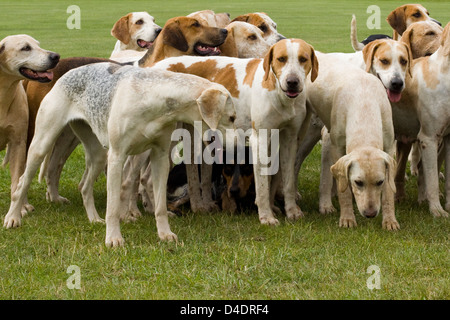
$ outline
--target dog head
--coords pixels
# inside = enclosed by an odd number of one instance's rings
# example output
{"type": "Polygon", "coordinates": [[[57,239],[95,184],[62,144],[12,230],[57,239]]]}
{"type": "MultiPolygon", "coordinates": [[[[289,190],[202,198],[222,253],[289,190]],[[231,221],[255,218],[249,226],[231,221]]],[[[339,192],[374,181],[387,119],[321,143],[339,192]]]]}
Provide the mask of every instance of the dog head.
{"type": "Polygon", "coordinates": [[[401,36],[407,28],[413,23],[421,21],[431,21],[441,26],[440,22],[434,19],[429,16],[429,12],[421,5],[417,4],[408,4],[400,7],[392,11],[387,17],[387,21],[394,30],[401,36]]]}
{"type": "Polygon", "coordinates": [[[142,51],[150,48],[161,31],[163,29],[155,23],[155,18],[146,12],[134,12],[122,17],[114,24],[110,34],[128,46],[128,49],[142,51]]]}
{"type": "Polygon", "coordinates": [[[223,55],[239,57],[240,58],[263,58],[270,48],[269,43],[263,38],[263,33],[260,29],[253,25],[245,22],[236,21],[229,24],[226,28],[228,31],[228,35],[226,41],[221,47],[223,55]]]}
{"type": "Polygon", "coordinates": [[[188,17],[196,19],[201,20],[203,24],[213,27],[224,28],[231,22],[229,13],[220,13],[216,14],[214,11],[210,10],[201,10],[203,11],[198,11],[190,14],[186,17],[188,17]]]}
{"type": "Polygon", "coordinates": [[[235,148],[233,158],[229,159],[225,156],[224,166],[223,164],[222,174],[225,179],[226,185],[226,190],[228,197],[238,201],[248,196],[249,192],[254,185],[254,181],[253,166],[250,162],[250,150],[249,146],[244,148],[235,148]],[[239,153],[242,151],[246,153],[243,155],[239,153]]]}
{"type": "Polygon", "coordinates": [[[381,193],[386,183],[395,192],[396,189],[394,179],[396,163],[394,159],[386,153],[376,148],[368,147],[357,151],[354,151],[342,157],[331,167],[331,171],[337,183],[339,193],[344,193],[349,186],[355,198],[360,215],[370,218],[373,218],[378,214],[381,206],[381,193]]]}
{"type": "Polygon", "coordinates": [[[304,41],[299,39],[286,39],[278,42],[270,48],[264,59],[263,65],[265,73],[263,87],[271,89],[275,88],[274,82],[277,81],[280,88],[288,98],[296,98],[303,90],[306,77],[311,71],[311,79],[312,83],[317,77],[318,73],[318,61],[313,47],[304,41]]]}
{"type": "Polygon", "coordinates": [[[263,36],[265,40],[270,44],[268,45],[273,45],[277,42],[283,39],[287,39],[277,31],[277,25],[267,14],[262,12],[256,13],[251,13],[239,16],[232,20],[232,22],[237,21],[247,22],[256,26],[263,32],[263,36]]]}
{"type": "Polygon", "coordinates": [[[363,52],[364,59],[366,66],[366,71],[372,73],[380,79],[387,91],[388,97],[391,102],[398,102],[401,98],[401,94],[405,86],[405,82],[407,73],[411,76],[411,69],[412,55],[410,47],[404,43],[388,39],[384,39],[380,40],[375,40],[364,47],[363,52]]]}
{"type": "MultiPolygon", "coordinates": [[[[224,132],[228,129],[235,129],[234,122],[236,118],[236,111],[230,93],[221,84],[213,84],[210,88],[204,90],[197,100],[198,107],[203,120],[211,130],[217,130],[224,132]]],[[[219,141],[225,145],[226,141],[219,141]]]]}
{"type": "Polygon", "coordinates": [[[411,49],[413,59],[417,58],[431,55],[436,52],[440,45],[441,36],[443,32],[443,28],[433,22],[427,21],[420,21],[422,22],[417,22],[410,25],[403,34],[400,41],[406,43],[411,49]]]}
{"type": "Polygon", "coordinates": [[[203,24],[197,19],[186,17],[177,17],[168,20],[165,25],[162,31],[162,39],[164,44],[172,47],[180,52],[180,55],[194,55],[203,56],[220,55],[219,46],[223,44],[227,36],[228,32],[226,29],[211,27],[203,24]]]}
{"type": "Polygon", "coordinates": [[[56,66],[60,58],[59,54],[42,49],[39,45],[39,42],[27,35],[15,35],[13,36],[9,36],[0,41],[0,72],[7,74],[10,76],[15,76],[19,79],[27,79],[42,82],[50,82],[53,78],[53,73],[48,71],[56,66]]]}

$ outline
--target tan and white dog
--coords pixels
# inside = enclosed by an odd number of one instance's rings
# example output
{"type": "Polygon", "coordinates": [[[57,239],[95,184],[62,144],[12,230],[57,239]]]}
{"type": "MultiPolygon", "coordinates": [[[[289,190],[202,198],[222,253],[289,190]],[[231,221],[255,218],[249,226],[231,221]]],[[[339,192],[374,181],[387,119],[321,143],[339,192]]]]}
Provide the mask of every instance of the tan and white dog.
{"type": "Polygon", "coordinates": [[[224,28],[231,22],[229,13],[217,13],[217,15],[214,11],[210,10],[204,10],[200,11],[194,12],[186,16],[188,17],[198,19],[202,21],[205,25],[208,25],[212,27],[224,28]]]}
{"type": "MultiPolygon", "coordinates": [[[[372,218],[376,216],[382,207],[383,217],[382,227],[392,231],[400,228],[395,216],[394,203],[395,184],[394,179],[395,172],[394,149],[394,131],[390,104],[386,94],[386,90],[377,78],[352,64],[341,62],[331,55],[316,53],[322,70],[314,83],[307,81],[307,101],[323,122],[330,133],[332,162],[323,162],[322,175],[332,172],[337,181],[339,201],[341,211],[339,225],[343,227],[356,227],[356,220],[353,212],[352,195],[353,193],[360,214],[365,217],[372,218]]],[[[321,203],[321,209],[326,212],[333,211],[331,200],[329,205],[321,203]]],[[[327,181],[328,186],[332,186],[332,179],[329,174],[327,181]]],[[[331,199],[331,194],[324,195],[321,191],[321,197],[331,199]]],[[[326,189],[331,193],[331,187],[326,189]]]]}
{"type": "Polygon", "coordinates": [[[302,212],[295,202],[296,187],[293,172],[298,141],[302,139],[309,122],[309,113],[305,105],[304,85],[306,77],[310,72],[312,81],[318,76],[318,64],[313,47],[299,39],[284,39],[272,46],[264,59],[241,59],[222,57],[199,58],[186,56],[166,59],[155,64],[153,68],[198,75],[223,85],[229,90],[233,98],[237,116],[235,122],[236,127],[245,130],[252,130],[250,141],[253,153],[256,193],[256,203],[258,207],[259,219],[262,224],[276,225],[280,222],[274,216],[270,198],[271,176],[262,174],[264,167],[261,163],[258,150],[267,150],[268,146],[267,137],[261,136],[261,129],[270,130],[278,130],[280,143],[279,158],[283,181],[285,201],[285,209],[288,219],[295,220],[302,216],[302,212]]]}
{"type": "MultiPolygon", "coordinates": [[[[60,57],[57,53],[51,52],[40,48],[38,41],[27,35],[16,35],[9,36],[0,41],[0,150],[7,148],[7,152],[3,164],[10,163],[11,179],[11,194],[16,189],[19,179],[23,172],[26,160],[29,117],[27,98],[24,88],[21,82],[25,78],[33,81],[48,82],[53,79],[53,73],[48,70],[56,66],[59,61],[60,57]]],[[[32,210],[32,207],[25,202],[24,212],[32,210]]]]}
{"type": "Polygon", "coordinates": [[[171,230],[168,222],[166,202],[166,188],[169,169],[169,149],[171,135],[178,121],[190,123],[203,120],[202,132],[209,128],[216,130],[233,129],[235,114],[234,108],[229,92],[222,86],[195,76],[140,68],[112,63],[97,63],[74,69],[63,75],[43,100],[36,121],[36,132],[29,150],[26,169],[12,198],[10,209],[3,224],[8,228],[20,226],[21,222],[20,210],[34,175],[45,156],[50,150],[62,129],[69,123],[85,147],[87,167],[82,188],[83,202],[89,214],[98,216],[94,206],[93,191],[93,184],[99,173],[103,171],[108,157],[106,232],[106,245],[111,246],[123,245],[123,238],[120,231],[120,212],[125,209],[128,200],[120,198],[123,165],[128,155],[141,153],[150,148],[152,149],[152,169],[156,207],[155,215],[159,237],[163,240],[177,240],[176,235],[171,230]],[[170,90],[176,85],[177,90],[170,90]]]}
{"type": "Polygon", "coordinates": [[[147,50],[151,47],[162,29],[160,26],[155,23],[155,18],[146,12],[132,12],[120,18],[114,25],[111,31],[111,35],[118,39],[110,58],[114,60],[117,59],[139,58],[143,56],[147,50]]]}
{"type": "MultiPolygon", "coordinates": [[[[422,166],[422,172],[419,176],[423,178],[425,183],[425,198],[428,199],[430,212],[435,216],[442,216],[447,217],[450,209],[450,187],[448,183],[450,178],[446,176],[446,205],[444,210],[439,200],[438,159],[438,146],[445,141],[446,148],[445,161],[447,166],[450,162],[450,158],[447,149],[450,119],[448,94],[450,90],[450,24],[447,24],[441,37],[441,44],[438,50],[432,55],[414,60],[412,71],[412,80],[408,83],[402,98],[399,102],[392,105],[394,125],[398,139],[402,142],[409,143],[413,142],[417,139],[421,150],[422,166]]],[[[404,153],[408,154],[409,150],[404,153]]]]}
{"type": "Polygon", "coordinates": [[[262,31],[264,35],[264,39],[272,45],[281,40],[286,38],[277,31],[277,25],[266,13],[260,12],[256,13],[250,13],[238,16],[232,20],[232,22],[237,21],[247,22],[256,26],[262,31]]]}

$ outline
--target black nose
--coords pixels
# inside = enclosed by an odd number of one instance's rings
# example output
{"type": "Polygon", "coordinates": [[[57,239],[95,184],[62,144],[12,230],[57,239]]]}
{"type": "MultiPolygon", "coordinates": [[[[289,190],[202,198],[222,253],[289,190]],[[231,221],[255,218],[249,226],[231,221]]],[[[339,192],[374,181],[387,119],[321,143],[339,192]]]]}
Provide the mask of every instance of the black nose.
{"type": "Polygon", "coordinates": [[[404,83],[403,83],[402,79],[398,78],[394,78],[391,82],[391,89],[394,91],[398,92],[402,90],[403,88],[404,83]]]}
{"type": "Polygon", "coordinates": [[[222,29],[220,30],[221,34],[223,34],[225,37],[228,33],[229,32],[225,29],[222,29]]]}
{"type": "Polygon", "coordinates": [[[60,60],[60,55],[57,53],[52,53],[49,55],[49,59],[52,61],[55,61],[56,62],[60,60]]]}
{"type": "Polygon", "coordinates": [[[155,30],[155,33],[158,35],[162,30],[162,28],[159,28],[155,30]]]}
{"type": "Polygon", "coordinates": [[[287,86],[290,88],[297,88],[299,84],[299,79],[295,77],[289,77],[287,80],[287,86]]]}
{"type": "Polygon", "coordinates": [[[239,187],[232,186],[230,189],[230,195],[233,197],[238,197],[240,192],[240,191],[239,187]]]}

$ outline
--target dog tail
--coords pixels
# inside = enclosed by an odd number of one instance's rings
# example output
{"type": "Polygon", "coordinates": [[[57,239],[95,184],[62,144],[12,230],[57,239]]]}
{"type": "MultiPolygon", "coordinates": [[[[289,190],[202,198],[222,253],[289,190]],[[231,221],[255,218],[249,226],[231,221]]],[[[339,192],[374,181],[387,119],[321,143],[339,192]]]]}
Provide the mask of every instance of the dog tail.
{"type": "Polygon", "coordinates": [[[362,51],[364,47],[364,44],[360,43],[357,38],[357,31],[356,18],[354,14],[352,15],[351,28],[351,32],[350,36],[353,49],[356,51],[362,51]]]}
{"type": "Polygon", "coordinates": [[[6,149],[6,153],[2,163],[2,167],[5,168],[6,168],[7,164],[9,163],[10,153],[10,148],[7,147],[6,149]]]}

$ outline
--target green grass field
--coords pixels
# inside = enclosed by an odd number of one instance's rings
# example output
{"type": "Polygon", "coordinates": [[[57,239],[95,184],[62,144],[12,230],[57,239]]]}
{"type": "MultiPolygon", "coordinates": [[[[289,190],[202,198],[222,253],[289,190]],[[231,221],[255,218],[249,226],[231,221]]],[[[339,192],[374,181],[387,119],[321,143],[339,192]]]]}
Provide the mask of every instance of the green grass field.
{"type": "MultiPolygon", "coordinates": [[[[450,299],[449,219],[432,218],[426,204],[417,204],[416,178],[408,179],[406,201],[397,205],[396,214],[402,230],[395,232],[381,230],[381,216],[369,221],[357,215],[358,228],[342,229],[338,227],[338,214],[322,216],[318,212],[318,196],[320,165],[320,145],[307,159],[300,174],[299,189],[303,196],[302,209],[308,215],[294,224],[279,217],[282,224],[278,227],[261,226],[256,213],[233,215],[222,213],[186,213],[182,218],[171,218],[171,228],[178,235],[179,243],[164,243],[158,240],[154,218],[146,213],[138,222],[121,225],[126,244],[124,248],[109,249],[104,246],[105,226],[88,222],[77,186],[84,169],[83,149],[79,147],[66,164],[59,191],[72,202],[67,205],[50,204],[45,201],[45,186],[35,180],[29,193],[29,200],[37,210],[24,218],[22,228],[11,230],[0,228],[0,299],[450,299]],[[81,289],[70,289],[66,282],[71,275],[67,270],[72,265],[80,267],[81,289]],[[367,281],[372,274],[366,271],[372,265],[379,266],[380,289],[369,290],[367,281]]],[[[26,33],[39,40],[42,47],[60,53],[62,57],[81,56],[109,57],[116,41],[109,33],[115,21],[128,12],[147,10],[162,27],[168,18],[204,9],[230,13],[232,17],[248,12],[265,11],[278,23],[279,31],[288,37],[302,38],[323,52],[352,52],[349,37],[351,14],[357,14],[359,40],[373,33],[392,33],[384,18],[404,1],[282,1],[126,1],[45,1],[40,0],[10,1],[1,0],[0,5],[0,39],[8,35],[26,33]],[[69,16],[65,9],[75,3],[81,8],[81,30],[68,30],[65,24],[69,16]],[[381,30],[370,30],[366,28],[367,7],[374,4],[381,8],[381,30]]],[[[9,171],[3,168],[0,172],[0,215],[3,219],[10,205],[9,171]]],[[[449,1],[422,1],[433,17],[445,24],[449,21],[449,1]]],[[[105,178],[102,174],[95,186],[96,205],[102,217],[105,213],[106,199],[105,178]]]]}

